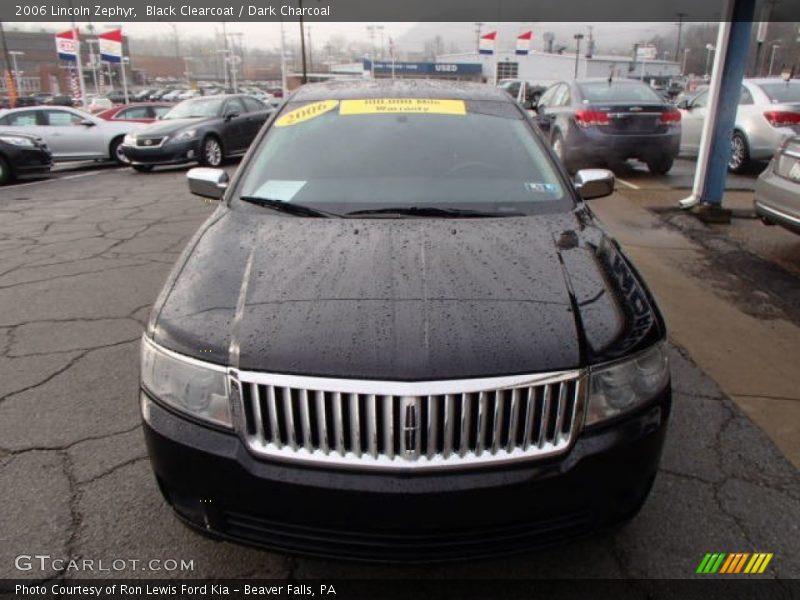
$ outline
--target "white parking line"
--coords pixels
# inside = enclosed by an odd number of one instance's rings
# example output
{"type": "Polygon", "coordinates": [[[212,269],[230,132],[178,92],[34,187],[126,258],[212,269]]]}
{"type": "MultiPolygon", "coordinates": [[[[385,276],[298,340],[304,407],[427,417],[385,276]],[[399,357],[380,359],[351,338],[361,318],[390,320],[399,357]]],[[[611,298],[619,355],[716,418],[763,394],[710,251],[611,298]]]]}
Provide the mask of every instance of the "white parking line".
{"type": "Polygon", "coordinates": [[[620,178],[617,178],[617,182],[618,182],[631,189],[639,190],[642,188],[641,187],[635,184],[629,182],[620,178]]]}
{"type": "Polygon", "coordinates": [[[93,175],[97,175],[105,173],[121,171],[127,169],[127,167],[121,167],[121,168],[93,171],[58,177],[52,177],[38,181],[11,185],[6,189],[13,190],[25,187],[65,180],[81,178],[93,175]]]}

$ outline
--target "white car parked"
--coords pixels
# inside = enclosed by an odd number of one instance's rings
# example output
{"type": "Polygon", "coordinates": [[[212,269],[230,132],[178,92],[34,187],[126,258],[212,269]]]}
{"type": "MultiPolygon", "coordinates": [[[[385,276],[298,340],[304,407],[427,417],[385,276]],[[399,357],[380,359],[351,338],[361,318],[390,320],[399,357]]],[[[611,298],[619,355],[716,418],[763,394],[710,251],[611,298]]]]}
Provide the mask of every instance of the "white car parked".
{"type": "Polygon", "coordinates": [[[178,95],[178,101],[181,101],[202,96],[201,92],[198,90],[187,90],[178,95]]]}
{"type": "MultiPolygon", "coordinates": [[[[732,151],[728,167],[731,172],[742,172],[752,160],[767,160],[772,157],[777,147],[787,138],[800,133],[800,80],[785,81],[777,78],[744,79],[738,106],[732,142],[732,151]]],[[[708,90],[679,102],[677,106],[682,115],[680,153],[692,157],[698,153],[703,124],[707,115],[708,90]]]]}
{"type": "Polygon", "coordinates": [[[67,107],[39,106],[4,110],[0,110],[0,127],[6,132],[18,132],[30,134],[43,138],[52,152],[54,161],[87,160],[114,160],[121,164],[127,164],[128,160],[119,148],[123,139],[126,134],[143,127],[140,123],[104,120],[79,110],[67,107]]]}

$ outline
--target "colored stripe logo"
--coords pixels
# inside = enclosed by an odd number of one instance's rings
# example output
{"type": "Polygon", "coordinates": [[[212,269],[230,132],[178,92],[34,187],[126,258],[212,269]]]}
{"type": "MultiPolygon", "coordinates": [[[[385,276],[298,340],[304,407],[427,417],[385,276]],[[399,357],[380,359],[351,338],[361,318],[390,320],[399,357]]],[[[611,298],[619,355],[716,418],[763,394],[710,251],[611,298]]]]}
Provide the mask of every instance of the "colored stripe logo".
{"type": "Polygon", "coordinates": [[[773,553],[706,553],[695,573],[702,574],[759,574],[764,573],[773,556],[773,553]]]}

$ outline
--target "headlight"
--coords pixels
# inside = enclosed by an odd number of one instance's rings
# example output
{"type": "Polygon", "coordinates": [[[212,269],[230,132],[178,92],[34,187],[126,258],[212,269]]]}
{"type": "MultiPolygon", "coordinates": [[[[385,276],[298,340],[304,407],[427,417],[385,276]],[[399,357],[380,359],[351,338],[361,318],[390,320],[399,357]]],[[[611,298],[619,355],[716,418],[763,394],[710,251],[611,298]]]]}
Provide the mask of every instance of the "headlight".
{"type": "Polygon", "coordinates": [[[130,146],[135,146],[136,144],[136,138],[133,134],[128,134],[124,136],[123,141],[123,145],[130,146]]]}
{"type": "Polygon", "coordinates": [[[197,132],[196,129],[191,129],[189,130],[185,130],[178,134],[174,137],[168,140],[168,143],[172,143],[191,140],[195,138],[197,132]]]}
{"type": "Polygon", "coordinates": [[[232,421],[226,372],[224,367],[186,358],[162,349],[146,338],[143,337],[141,359],[141,382],[143,387],[157,399],[183,412],[203,420],[228,427],[232,427],[232,421]]]}
{"type": "Polygon", "coordinates": [[[667,357],[662,343],[660,343],[628,360],[606,367],[591,370],[588,404],[585,425],[592,425],[631,410],[651,399],[666,386],[669,379],[669,370],[667,357]]]}
{"type": "Polygon", "coordinates": [[[17,136],[9,135],[1,135],[0,139],[4,142],[12,145],[30,147],[35,147],[34,141],[26,137],[17,136]]]}

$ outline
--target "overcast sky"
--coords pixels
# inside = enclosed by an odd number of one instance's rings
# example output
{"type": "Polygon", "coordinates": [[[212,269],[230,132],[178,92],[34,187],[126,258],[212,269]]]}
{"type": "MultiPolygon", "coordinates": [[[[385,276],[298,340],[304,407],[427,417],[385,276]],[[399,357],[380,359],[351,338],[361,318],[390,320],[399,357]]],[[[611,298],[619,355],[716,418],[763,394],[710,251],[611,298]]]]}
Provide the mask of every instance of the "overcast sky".
{"type": "MultiPolygon", "coordinates": [[[[331,36],[342,35],[350,40],[369,42],[368,25],[381,26],[384,44],[388,49],[389,37],[393,38],[400,51],[421,51],[425,42],[438,34],[443,37],[446,45],[454,43],[470,50],[474,49],[475,23],[406,23],[396,22],[382,23],[306,22],[306,28],[310,28],[314,47],[322,47],[331,36]]],[[[533,49],[541,49],[542,35],[545,31],[553,32],[561,43],[571,45],[573,33],[588,33],[588,27],[592,26],[600,54],[614,48],[627,48],[634,42],[646,40],[656,34],[669,35],[677,28],[671,23],[601,23],[541,22],[536,23],[486,23],[482,25],[483,33],[499,28],[503,34],[498,41],[498,47],[512,47],[515,35],[529,29],[534,31],[533,49]]],[[[279,46],[280,26],[279,22],[230,22],[225,24],[228,33],[242,32],[244,46],[253,47],[275,48],[279,46]]],[[[173,29],[168,22],[122,22],[124,33],[131,36],[173,35],[173,29]]],[[[180,38],[212,36],[223,28],[220,22],[176,22],[180,38]]],[[[54,31],[66,29],[70,25],[62,23],[9,23],[5,26],[10,29],[17,27],[36,30],[43,27],[54,31]]],[[[297,21],[287,21],[284,26],[287,44],[299,41],[299,27],[297,21]]],[[[98,30],[119,24],[95,23],[98,30]]],[[[376,29],[374,43],[380,45],[381,31],[376,29]]],[[[79,21],[78,26],[85,31],[87,23],[79,21]]]]}

